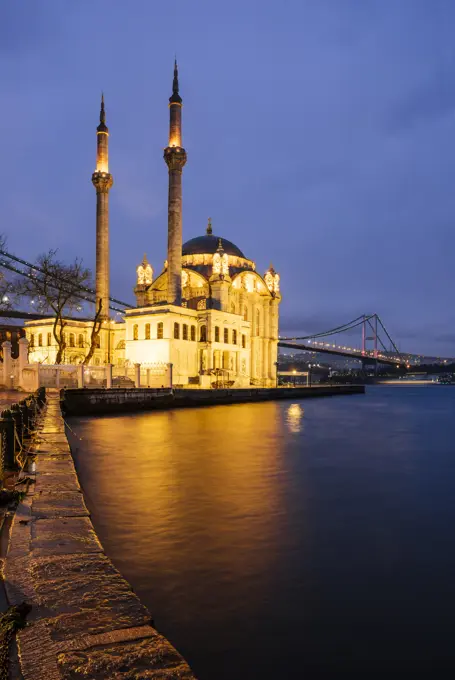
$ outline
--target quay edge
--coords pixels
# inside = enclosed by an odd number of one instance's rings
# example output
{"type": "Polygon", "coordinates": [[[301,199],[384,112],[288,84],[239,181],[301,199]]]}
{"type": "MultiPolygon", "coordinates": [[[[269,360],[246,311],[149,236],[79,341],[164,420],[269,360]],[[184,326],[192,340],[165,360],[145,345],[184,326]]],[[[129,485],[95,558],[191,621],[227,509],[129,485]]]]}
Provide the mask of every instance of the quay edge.
{"type": "Polygon", "coordinates": [[[94,530],[76,474],[60,409],[58,392],[49,393],[37,426],[31,469],[26,472],[31,483],[13,518],[6,557],[3,561],[3,576],[8,604],[12,607],[26,607],[28,614],[26,619],[27,625],[16,633],[19,667],[13,676],[27,680],[110,680],[118,677],[195,680],[195,676],[184,659],[155,628],[149,612],[106,555],[94,530]]]}
{"type": "Polygon", "coordinates": [[[108,389],[66,389],[61,391],[62,410],[69,416],[112,414],[116,413],[149,410],[165,410],[177,408],[191,408],[227,404],[248,403],[264,401],[298,399],[359,394],[364,394],[365,385],[342,385],[336,386],[320,385],[311,387],[293,388],[260,388],[205,390],[193,389],[158,389],[136,388],[125,389],[121,388],[108,389]]]}

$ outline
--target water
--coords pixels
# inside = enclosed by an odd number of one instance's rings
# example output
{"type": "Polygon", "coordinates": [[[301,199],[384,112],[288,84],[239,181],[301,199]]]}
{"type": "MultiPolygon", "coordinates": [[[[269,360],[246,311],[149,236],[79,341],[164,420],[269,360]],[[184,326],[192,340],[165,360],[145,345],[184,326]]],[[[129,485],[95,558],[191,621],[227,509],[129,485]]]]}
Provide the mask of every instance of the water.
{"type": "Polygon", "coordinates": [[[431,385],[427,387],[371,387],[365,396],[228,406],[93,419],[73,419],[72,426],[83,437],[74,456],[95,527],[108,554],[151,611],[157,626],[187,658],[200,680],[316,678],[340,678],[360,671],[363,677],[411,677],[424,671],[434,678],[437,671],[455,669],[453,634],[455,619],[455,388],[431,385]]]}

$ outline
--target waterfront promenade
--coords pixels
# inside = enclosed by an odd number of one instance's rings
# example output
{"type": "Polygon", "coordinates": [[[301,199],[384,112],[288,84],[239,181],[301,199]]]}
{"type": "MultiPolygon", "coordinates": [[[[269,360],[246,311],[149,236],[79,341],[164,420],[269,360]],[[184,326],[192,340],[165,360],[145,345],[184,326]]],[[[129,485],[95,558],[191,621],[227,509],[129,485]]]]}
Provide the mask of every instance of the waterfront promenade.
{"type": "Polygon", "coordinates": [[[36,462],[28,474],[33,480],[26,497],[19,505],[13,520],[3,572],[7,597],[10,606],[25,603],[31,607],[25,628],[17,633],[17,644],[23,680],[111,679],[117,677],[194,680],[194,676],[184,659],[152,625],[151,615],[107,557],[92,526],[75,470],[60,409],[58,393],[49,392],[38,426],[36,451],[32,452],[36,462]]]}

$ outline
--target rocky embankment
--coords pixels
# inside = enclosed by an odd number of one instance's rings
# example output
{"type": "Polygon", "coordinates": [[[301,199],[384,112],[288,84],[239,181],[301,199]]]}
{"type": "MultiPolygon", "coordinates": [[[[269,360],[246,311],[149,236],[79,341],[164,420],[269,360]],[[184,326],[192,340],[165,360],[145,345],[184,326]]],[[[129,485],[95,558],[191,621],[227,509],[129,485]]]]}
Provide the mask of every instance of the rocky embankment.
{"type": "Polygon", "coordinates": [[[27,473],[34,479],[25,498],[19,505],[12,524],[4,570],[6,594],[10,605],[27,605],[27,625],[15,635],[23,680],[110,680],[117,678],[163,680],[194,680],[194,676],[184,659],[152,625],[151,616],[105,554],[93,528],[78,481],[66,436],[57,393],[49,393],[39,422],[33,473],[27,473]]]}

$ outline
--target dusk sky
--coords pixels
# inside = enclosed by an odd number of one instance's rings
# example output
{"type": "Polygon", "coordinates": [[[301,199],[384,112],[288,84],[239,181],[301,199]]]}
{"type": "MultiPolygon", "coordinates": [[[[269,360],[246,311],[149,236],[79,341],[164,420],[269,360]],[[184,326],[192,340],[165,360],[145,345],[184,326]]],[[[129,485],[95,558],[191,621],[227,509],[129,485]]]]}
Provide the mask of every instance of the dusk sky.
{"type": "Polygon", "coordinates": [[[111,295],[132,302],[136,268],[145,252],[158,273],[167,254],[167,169],[162,157],[168,133],[168,99],[171,93],[173,60],[177,53],[183,102],[183,142],[189,157],[183,176],[183,241],[204,233],[208,216],[212,217],[214,233],[235,242],[263,274],[271,260],[282,278],[281,335],[322,331],[365,313],[378,312],[401,349],[455,357],[455,60],[455,3],[451,0],[232,0],[225,2],[214,0],[132,0],[127,1],[4,0],[0,7],[1,133],[0,174],[2,225],[11,252],[29,260],[52,247],[68,262],[78,255],[93,269],[95,252],[95,192],[90,179],[94,169],[100,94],[104,90],[110,138],[110,170],[115,178],[111,196],[111,295]]]}

